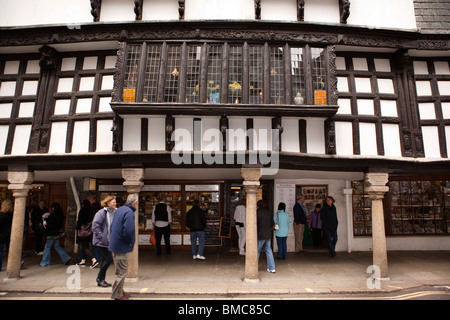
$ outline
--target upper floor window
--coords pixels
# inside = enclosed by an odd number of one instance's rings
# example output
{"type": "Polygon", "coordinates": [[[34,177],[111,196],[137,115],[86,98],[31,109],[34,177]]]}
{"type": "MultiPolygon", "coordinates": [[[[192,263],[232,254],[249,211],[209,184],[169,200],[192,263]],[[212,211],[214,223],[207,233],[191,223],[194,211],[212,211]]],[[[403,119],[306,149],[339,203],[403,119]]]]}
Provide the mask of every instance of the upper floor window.
{"type": "Polygon", "coordinates": [[[324,105],[328,104],[327,48],[310,47],[309,45],[301,46],[259,44],[211,43],[182,43],[165,42],[157,43],[128,44],[123,73],[122,102],[163,103],[198,103],[221,104],[271,104],[324,105]]]}

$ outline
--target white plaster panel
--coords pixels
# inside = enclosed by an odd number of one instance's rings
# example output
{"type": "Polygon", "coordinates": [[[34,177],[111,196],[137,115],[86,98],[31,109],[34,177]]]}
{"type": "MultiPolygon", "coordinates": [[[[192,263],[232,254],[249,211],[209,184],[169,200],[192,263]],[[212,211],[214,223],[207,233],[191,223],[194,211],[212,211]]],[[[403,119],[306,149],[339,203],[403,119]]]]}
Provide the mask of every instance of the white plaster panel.
{"type": "MultiPolygon", "coordinates": [[[[238,118],[230,117],[229,120],[229,129],[233,130],[234,134],[240,132],[245,133],[247,129],[246,124],[246,118],[238,118]]],[[[247,146],[246,143],[246,139],[233,138],[233,139],[227,137],[228,150],[233,151],[242,150],[246,150],[247,146]]]]}
{"type": "Polygon", "coordinates": [[[378,89],[380,93],[392,94],[396,93],[394,91],[394,87],[392,79],[377,79],[378,87],[378,89]]]}
{"type": "Polygon", "coordinates": [[[124,119],[123,124],[123,151],[132,151],[141,150],[141,118],[130,118],[128,119],[124,119]]]}
{"type": "Polygon", "coordinates": [[[352,123],[348,122],[336,121],[335,124],[336,147],[336,153],[339,155],[353,155],[353,134],[352,123]]]}
{"type": "Polygon", "coordinates": [[[11,117],[12,103],[1,103],[0,106],[0,118],[9,118],[11,117]]]}
{"type": "Polygon", "coordinates": [[[61,71],[68,71],[75,70],[76,62],[76,58],[74,57],[68,57],[62,59],[61,67],[61,71]]]}
{"type": "Polygon", "coordinates": [[[426,61],[413,61],[413,63],[414,73],[418,75],[421,74],[427,74],[429,73],[427,63],[426,61]]]}
{"type": "Polygon", "coordinates": [[[82,70],[89,70],[91,69],[96,70],[97,68],[97,60],[98,60],[97,56],[94,56],[90,57],[84,57],[83,62],[82,70]]]}
{"type": "Polygon", "coordinates": [[[307,153],[321,154],[325,154],[325,140],[324,123],[323,119],[307,119],[306,127],[307,131],[307,153]]]}
{"type": "Polygon", "coordinates": [[[19,108],[19,112],[18,116],[19,118],[26,117],[33,117],[35,105],[35,102],[21,102],[19,108]]]}
{"type": "Polygon", "coordinates": [[[344,57],[336,57],[336,69],[339,70],[346,70],[346,66],[345,59],[344,57]]]}
{"type": "Polygon", "coordinates": [[[101,8],[100,21],[104,22],[119,21],[135,21],[134,4],[134,0],[103,0],[101,8]]]}
{"type": "Polygon", "coordinates": [[[337,86],[338,92],[349,92],[348,79],[347,77],[337,77],[337,86]]]}
{"type": "Polygon", "coordinates": [[[220,131],[220,118],[202,118],[202,150],[209,151],[220,151],[222,146],[221,139],[222,135],[220,131]]]}
{"type": "Polygon", "coordinates": [[[5,64],[4,70],[3,74],[18,74],[19,70],[20,61],[6,61],[5,64]]]}
{"type": "Polygon", "coordinates": [[[106,75],[102,77],[101,91],[102,90],[112,90],[114,84],[113,75],[106,75]]]}
{"type": "Polygon", "coordinates": [[[80,80],[80,84],[79,91],[91,91],[94,89],[95,77],[81,77],[80,80]]]}
{"type": "Polygon", "coordinates": [[[175,117],[175,123],[176,139],[174,149],[177,150],[184,150],[186,151],[193,150],[193,136],[194,138],[193,118],[187,117],[175,117]]]}
{"type": "Polygon", "coordinates": [[[58,82],[58,85],[57,92],[71,92],[73,89],[73,78],[60,78],[58,82]]]}
{"type": "Polygon", "coordinates": [[[23,155],[27,154],[32,125],[17,125],[15,129],[12,148],[11,153],[13,155],[23,155]]]}
{"type": "Polygon", "coordinates": [[[306,1],[305,8],[304,20],[309,22],[330,23],[339,23],[340,19],[339,14],[339,3],[333,0],[316,0],[314,1],[306,1]]]}
{"type": "Polygon", "coordinates": [[[13,96],[15,95],[16,83],[15,81],[5,81],[0,83],[0,96],[13,96]]]}
{"type": "Polygon", "coordinates": [[[446,145],[447,151],[448,156],[450,153],[450,126],[445,126],[446,145]]]}
{"type": "Polygon", "coordinates": [[[9,125],[1,125],[0,128],[0,155],[4,154],[5,152],[6,145],[9,129],[9,125]]]}
{"type": "Polygon", "coordinates": [[[371,93],[372,91],[370,80],[370,78],[355,78],[355,82],[356,92],[363,93],[371,93]]]}
{"type": "Polygon", "coordinates": [[[105,59],[105,69],[114,69],[116,64],[117,58],[117,56],[106,56],[105,59]]]}
{"type": "Polygon", "coordinates": [[[261,0],[261,20],[272,20],[293,21],[297,21],[297,11],[296,2],[291,0],[261,0]]]}
{"type": "Polygon", "coordinates": [[[442,97],[444,95],[446,96],[450,95],[450,81],[438,81],[438,87],[439,93],[442,97]]]}
{"type": "Polygon", "coordinates": [[[368,71],[368,67],[367,60],[366,58],[362,58],[354,57],[353,59],[352,57],[353,65],[353,69],[359,71],[368,71]]]}
{"type": "Polygon", "coordinates": [[[376,132],[375,124],[373,123],[364,123],[360,122],[359,126],[360,132],[360,154],[363,155],[377,155],[378,153],[377,149],[376,132]]]}
{"type": "Polygon", "coordinates": [[[282,123],[283,131],[281,135],[281,141],[282,151],[287,152],[299,152],[299,120],[296,118],[282,118],[282,123]]]}
{"type": "Polygon", "coordinates": [[[357,104],[358,114],[361,115],[374,115],[374,101],[370,99],[357,99],[357,104]]]}
{"type": "Polygon", "coordinates": [[[420,103],[418,104],[420,119],[423,120],[436,119],[435,107],[434,103],[420,103]]]}
{"type": "MultiPolygon", "coordinates": [[[[178,0],[163,0],[165,1],[157,0],[147,0],[143,2],[143,7],[142,20],[179,20],[178,7],[178,0]]],[[[188,0],[185,6],[190,5],[188,0]]]]}
{"type": "Polygon", "coordinates": [[[441,75],[450,75],[450,71],[449,64],[447,61],[435,61],[434,64],[435,69],[435,73],[441,75]]]}
{"type": "Polygon", "coordinates": [[[153,117],[148,119],[148,150],[165,150],[165,117],[153,117]]]}
{"type": "Polygon", "coordinates": [[[385,157],[386,156],[400,157],[402,156],[401,151],[400,136],[399,127],[397,124],[382,124],[383,140],[385,157]]]}
{"type": "Polygon", "coordinates": [[[352,114],[351,107],[351,99],[338,99],[338,103],[339,107],[337,114],[352,114]]]}
{"type": "Polygon", "coordinates": [[[76,111],[76,113],[89,113],[91,112],[92,102],[92,98],[81,98],[77,100],[76,111]]]}
{"type": "Polygon", "coordinates": [[[53,122],[51,128],[51,134],[49,148],[48,154],[58,153],[65,153],[66,147],[66,143],[67,129],[68,123],[66,122],[53,122]]]}
{"type": "Polygon", "coordinates": [[[68,114],[70,109],[71,100],[67,99],[58,99],[60,100],[56,100],[54,113],[55,115],[64,114],[68,114]]]}
{"type": "Polygon", "coordinates": [[[110,107],[111,97],[102,97],[99,99],[99,103],[98,112],[112,112],[111,105],[110,107]]]}
{"type": "Polygon", "coordinates": [[[450,119],[450,102],[442,102],[441,104],[443,116],[444,119],[450,119]]]}
{"type": "Polygon", "coordinates": [[[425,156],[427,158],[439,158],[441,157],[440,152],[439,141],[438,130],[437,126],[422,126],[422,132],[424,148],[425,156]]]}
{"type": "Polygon", "coordinates": [[[30,60],[26,62],[28,63],[27,64],[26,71],[24,71],[28,74],[36,74],[40,73],[40,71],[39,60],[30,60]]]}
{"type": "Polygon", "coordinates": [[[254,118],[254,126],[255,131],[254,142],[254,150],[271,150],[272,146],[271,133],[272,122],[271,118],[254,118]]]}
{"type": "Polygon", "coordinates": [[[36,95],[38,86],[38,81],[25,81],[23,82],[22,95],[36,95]]]}
{"type": "Polygon", "coordinates": [[[88,121],[76,121],[74,124],[73,138],[72,147],[72,153],[87,153],[89,150],[89,142],[90,126],[90,122],[88,121]]]}
{"type": "Polygon", "coordinates": [[[390,60],[388,59],[374,59],[375,70],[378,72],[391,72],[390,60]]]}
{"type": "Polygon", "coordinates": [[[381,114],[382,116],[391,117],[398,117],[397,104],[398,103],[394,100],[380,100],[380,104],[381,114]]]}
{"type": "Polygon", "coordinates": [[[416,85],[417,95],[420,96],[431,96],[432,94],[430,81],[416,81],[416,85]]]}
{"type": "MultiPolygon", "coordinates": [[[[186,2],[185,13],[185,20],[221,20],[225,19],[248,20],[253,20],[255,16],[254,13],[254,0],[190,0],[186,2]]],[[[261,16],[263,12],[263,9],[261,9],[261,16]]]]}
{"type": "Polygon", "coordinates": [[[112,150],[112,133],[111,129],[113,125],[113,121],[111,120],[98,120],[97,123],[96,147],[96,152],[111,152],[112,150]]]}

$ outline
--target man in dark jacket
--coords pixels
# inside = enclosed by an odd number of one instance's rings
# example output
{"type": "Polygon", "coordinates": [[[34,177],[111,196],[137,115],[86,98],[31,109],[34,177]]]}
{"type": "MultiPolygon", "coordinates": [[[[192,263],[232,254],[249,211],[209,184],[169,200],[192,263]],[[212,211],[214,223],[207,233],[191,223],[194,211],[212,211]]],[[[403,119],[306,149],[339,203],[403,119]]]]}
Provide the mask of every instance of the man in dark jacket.
{"type": "Polygon", "coordinates": [[[336,256],[335,248],[337,241],[337,229],[338,225],[337,214],[336,208],[334,204],[335,201],[333,197],[329,196],[326,198],[326,202],[320,212],[320,216],[322,223],[322,228],[327,239],[330,255],[332,257],[336,256]]]}
{"type": "Polygon", "coordinates": [[[37,255],[43,255],[43,241],[44,237],[43,216],[45,213],[49,213],[49,209],[45,205],[45,200],[40,200],[38,206],[35,207],[32,212],[31,215],[32,230],[34,231],[35,235],[35,251],[37,255]]]}
{"type": "Polygon", "coordinates": [[[186,225],[190,230],[190,236],[191,244],[193,259],[197,259],[204,260],[203,252],[205,240],[205,234],[204,230],[206,227],[206,220],[207,222],[205,211],[199,207],[199,200],[194,200],[192,208],[187,212],[186,219],[186,225]],[[196,246],[197,238],[199,242],[199,248],[197,253],[196,246]]]}
{"type": "Polygon", "coordinates": [[[264,207],[264,203],[261,199],[257,203],[257,225],[258,247],[258,263],[261,249],[263,248],[266,254],[267,262],[267,271],[275,274],[275,264],[273,254],[271,247],[272,231],[274,224],[273,216],[271,212],[264,207]]]}
{"type": "Polygon", "coordinates": [[[112,252],[116,270],[116,279],[112,287],[112,293],[111,298],[117,300],[125,300],[129,297],[123,290],[124,283],[128,268],[127,253],[132,252],[135,242],[135,213],[138,202],[138,196],[135,194],[130,194],[128,197],[125,205],[116,210],[111,226],[109,250],[112,252]]]}
{"type": "Polygon", "coordinates": [[[297,254],[304,251],[303,248],[303,237],[305,228],[306,220],[306,210],[303,204],[306,198],[305,196],[300,194],[297,197],[296,203],[293,208],[294,216],[294,224],[295,246],[295,251],[297,254]]]}

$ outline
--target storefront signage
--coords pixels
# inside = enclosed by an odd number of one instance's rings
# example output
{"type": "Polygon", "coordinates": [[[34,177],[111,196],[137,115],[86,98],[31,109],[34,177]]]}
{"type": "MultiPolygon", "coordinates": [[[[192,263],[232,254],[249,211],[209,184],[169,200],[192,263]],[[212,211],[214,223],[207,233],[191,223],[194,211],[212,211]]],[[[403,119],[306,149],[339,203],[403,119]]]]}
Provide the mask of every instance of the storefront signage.
{"type": "Polygon", "coordinates": [[[102,192],[110,192],[117,191],[126,192],[126,188],[122,185],[99,185],[99,191],[102,192]]]}
{"type": "Polygon", "coordinates": [[[186,191],[219,191],[219,185],[186,185],[185,188],[186,191]]]}
{"type": "Polygon", "coordinates": [[[179,185],[144,185],[141,191],[157,191],[161,192],[166,191],[174,191],[176,192],[181,190],[181,186],[179,185]]]}

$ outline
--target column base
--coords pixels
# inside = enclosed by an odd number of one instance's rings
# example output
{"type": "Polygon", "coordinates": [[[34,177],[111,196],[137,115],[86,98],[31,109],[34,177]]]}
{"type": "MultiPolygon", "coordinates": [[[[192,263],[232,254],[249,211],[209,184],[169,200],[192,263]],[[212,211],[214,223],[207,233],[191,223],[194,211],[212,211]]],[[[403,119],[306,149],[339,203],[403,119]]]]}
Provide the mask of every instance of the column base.
{"type": "Polygon", "coordinates": [[[260,279],[259,278],[255,279],[244,278],[243,282],[250,283],[259,283],[260,281],[260,279]]]}

